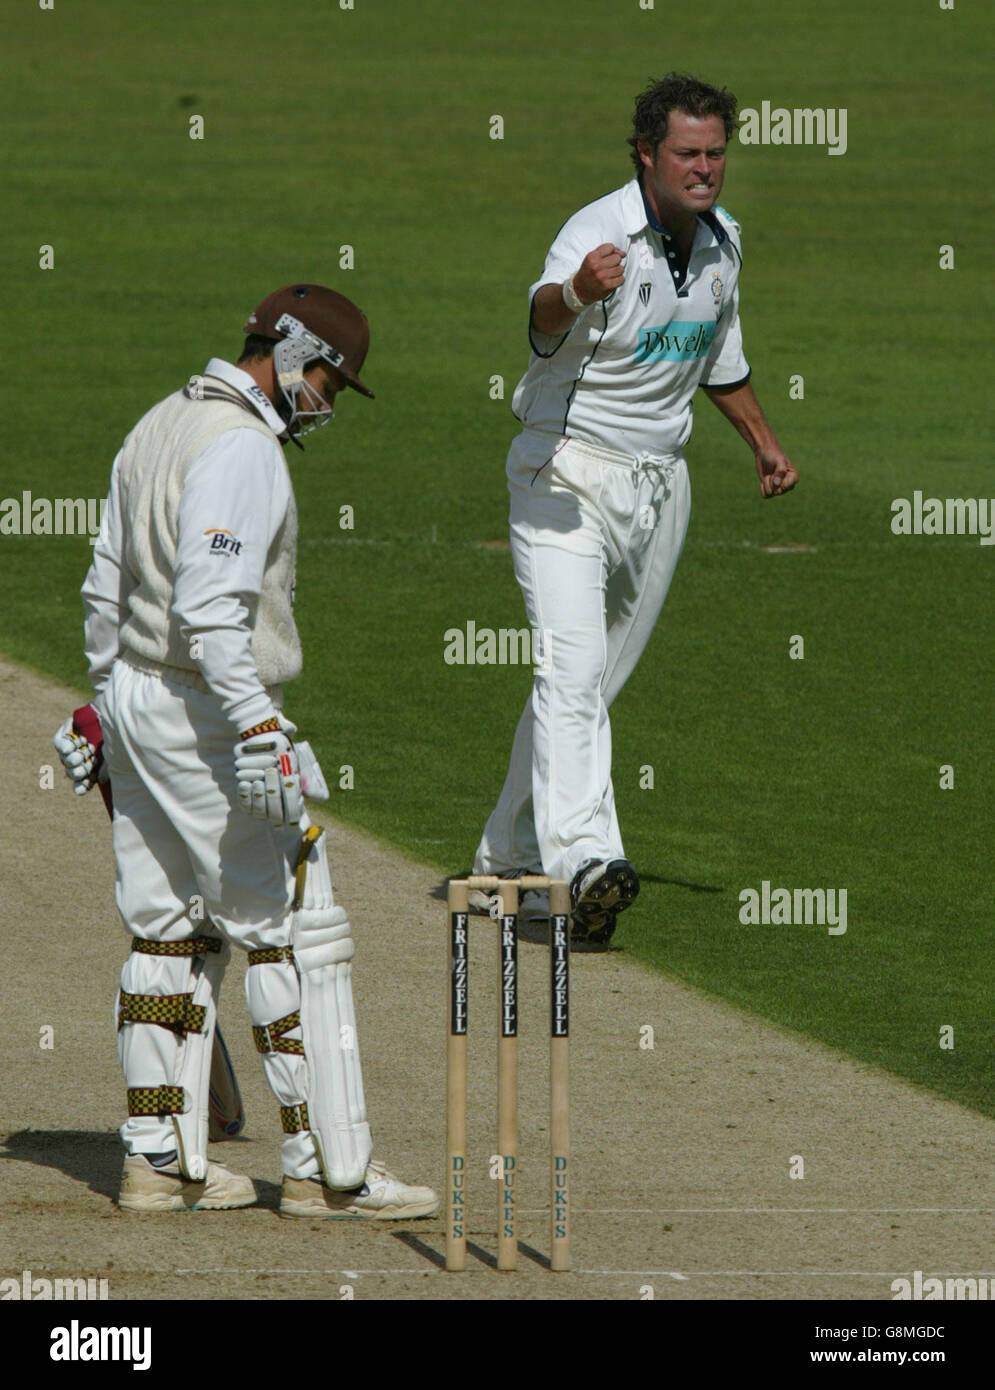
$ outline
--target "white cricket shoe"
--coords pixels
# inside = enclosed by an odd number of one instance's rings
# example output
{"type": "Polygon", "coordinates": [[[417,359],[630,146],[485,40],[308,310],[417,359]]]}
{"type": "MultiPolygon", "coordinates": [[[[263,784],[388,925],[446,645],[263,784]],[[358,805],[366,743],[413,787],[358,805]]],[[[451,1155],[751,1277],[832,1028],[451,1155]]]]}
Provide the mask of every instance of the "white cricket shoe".
{"type": "Polygon", "coordinates": [[[230,1209],[254,1205],[257,1199],[254,1187],[249,1178],[234,1173],[222,1165],[209,1161],[206,1180],[198,1183],[183,1176],[175,1162],[163,1168],[154,1167],[142,1153],[125,1157],[118,1204],[121,1209],[142,1212],[155,1212],[230,1209]]]}
{"type": "Polygon", "coordinates": [[[342,1191],[327,1187],[318,1178],[296,1179],[284,1175],[280,1208],[280,1216],[347,1220],[405,1220],[434,1216],[440,1207],[440,1198],[428,1187],[406,1185],[389,1172],[383,1163],[371,1158],[366,1173],[365,1182],[360,1190],[342,1191]]]}

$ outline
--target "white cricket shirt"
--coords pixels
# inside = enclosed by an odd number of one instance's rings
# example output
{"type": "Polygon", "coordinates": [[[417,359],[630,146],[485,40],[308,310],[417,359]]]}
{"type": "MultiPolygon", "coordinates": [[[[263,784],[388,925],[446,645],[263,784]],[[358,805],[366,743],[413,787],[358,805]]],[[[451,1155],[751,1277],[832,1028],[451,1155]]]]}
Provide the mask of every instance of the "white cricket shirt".
{"type": "Polygon", "coordinates": [[[529,290],[531,361],[513,396],[513,413],[528,428],[564,435],[629,454],[679,452],[692,432],[692,396],[699,385],[724,386],[745,383],[751,372],[743,354],[738,308],[739,226],[721,206],[701,215],[685,275],[675,240],[651,215],[636,177],[629,183],[579,210],[561,227],[548,254],[542,275],[529,290]],[[565,335],[538,334],[530,320],[535,292],[544,284],[561,283],[576,272],[585,256],[604,242],[625,250],[624,283],[605,300],[585,308],[565,335]]]}
{"type": "Polygon", "coordinates": [[[179,392],[160,403],[141,420],[115,459],[104,517],[82,593],[86,610],[85,643],[97,708],[114,659],[129,651],[178,668],[198,671],[238,730],[259,722],[274,713],[271,688],[295,677],[301,669],[300,646],[291,611],[296,535],[296,510],[289,474],[277,436],[285,429],[282,419],[249,374],[221,359],[211,358],[204,372],[247,401],[257,423],[238,428],[247,413],[226,405],[222,433],[212,423],[212,404],[192,405],[179,392]],[[203,411],[206,444],[185,470],[176,468],[173,445],[184,423],[203,411]],[[140,456],[129,454],[129,443],[143,431],[140,456]]]}

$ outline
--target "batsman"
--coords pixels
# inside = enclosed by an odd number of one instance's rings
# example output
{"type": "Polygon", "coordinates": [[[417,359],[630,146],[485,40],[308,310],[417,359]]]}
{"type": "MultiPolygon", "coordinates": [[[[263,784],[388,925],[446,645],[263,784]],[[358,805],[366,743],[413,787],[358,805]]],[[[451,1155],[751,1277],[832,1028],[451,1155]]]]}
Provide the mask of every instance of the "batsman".
{"type": "Polygon", "coordinates": [[[283,448],[330,421],[339,391],[373,394],[359,377],[369,346],[368,320],[353,302],[324,286],[300,282],[271,293],[249,317],[238,363],[217,358],[138,421],[114,461],[103,522],[83,590],[86,652],[95,699],[61,727],[54,740],[77,793],[100,784],[111,811],[118,909],[132,940],[116,1003],[117,1048],[126,1078],[128,1115],[120,1131],[126,1150],[119,1205],[136,1212],[243,1207],[256,1202],[252,1182],[207,1157],[211,1123],[237,1127],[237,1090],[219,1093],[220,1080],[234,1078],[216,1041],[219,991],[232,944],[247,951],[246,995],[255,1043],[277,1103],[283,1128],[281,1216],[404,1220],[434,1214],[439,1200],[430,1188],[404,1185],[372,1156],[353,1004],[351,969],[354,946],[348,917],[333,895],[323,833],[308,823],[303,795],[328,796],[317,762],[282,711],[284,686],[301,671],[301,648],[293,614],[298,512],[283,448]]]}

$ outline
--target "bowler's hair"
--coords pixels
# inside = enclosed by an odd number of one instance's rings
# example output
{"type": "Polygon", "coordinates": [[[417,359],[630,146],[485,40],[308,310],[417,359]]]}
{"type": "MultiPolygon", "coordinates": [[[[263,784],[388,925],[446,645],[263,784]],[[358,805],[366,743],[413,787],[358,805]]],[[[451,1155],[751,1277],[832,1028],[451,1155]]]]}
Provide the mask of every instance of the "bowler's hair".
{"type": "Polygon", "coordinates": [[[732,138],[737,126],[738,105],[736,97],[725,88],[720,89],[686,74],[673,72],[658,80],[650,79],[650,85],[637,97],[633,118],[633,134],[627,141],[631,148],[631,157],[638,174],[643,168],[637,142],[646,141],[655,157],[657,146],[666,138],[670,112],[676,110],[698,118],[717,116],[723,121],[727,142],[732,138]]]}

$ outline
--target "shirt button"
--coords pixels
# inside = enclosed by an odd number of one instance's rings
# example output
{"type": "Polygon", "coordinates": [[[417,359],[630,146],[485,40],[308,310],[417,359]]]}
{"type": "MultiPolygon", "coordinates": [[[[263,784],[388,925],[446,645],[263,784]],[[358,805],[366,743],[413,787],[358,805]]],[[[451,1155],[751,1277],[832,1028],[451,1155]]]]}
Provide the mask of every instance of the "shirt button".
{"type": "Polygon", "coordinates": [[[668,258],[672,260],[676,259],[676,253],[672,252],[668,252],[668,258]]]}

